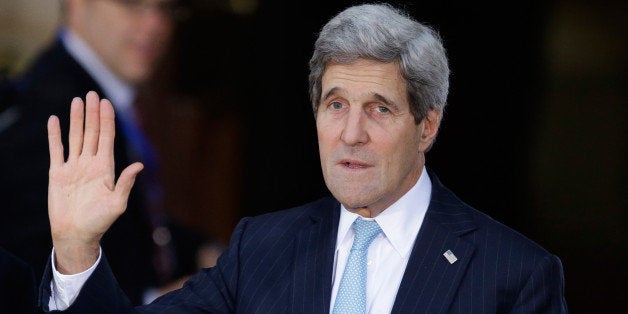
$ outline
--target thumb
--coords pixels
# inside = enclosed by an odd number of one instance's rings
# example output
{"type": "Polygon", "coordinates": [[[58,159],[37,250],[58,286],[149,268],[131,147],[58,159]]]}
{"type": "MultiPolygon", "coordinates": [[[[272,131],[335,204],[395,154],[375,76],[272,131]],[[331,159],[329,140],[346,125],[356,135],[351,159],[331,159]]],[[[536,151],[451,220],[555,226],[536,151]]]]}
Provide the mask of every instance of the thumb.
{"type": "Polygon", "coordinates": [[[116,194],[123,200],[127,200],[131,190],[134,184],[137,174],[142,170],[144,166],[141,162],[135,162],[124,169],[120,175],[116,184],[115,189],[116,194]]]}

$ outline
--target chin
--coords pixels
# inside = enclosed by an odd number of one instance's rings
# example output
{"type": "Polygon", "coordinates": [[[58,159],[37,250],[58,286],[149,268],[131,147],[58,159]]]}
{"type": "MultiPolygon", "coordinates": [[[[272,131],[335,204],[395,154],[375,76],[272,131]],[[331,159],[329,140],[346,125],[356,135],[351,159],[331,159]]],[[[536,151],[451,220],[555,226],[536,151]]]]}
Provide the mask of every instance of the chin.
{"type": "Polygon", "coordinates": [[[337,200],[341,203],[348,209],[356,209],[363,208],[367,207],[375,201],[371,197],[373,194],[357,192],[355,193],[347,193],[348,190],[343,190],[343,193],[333,193],[337,200]]]}
{"type": "Polygon", "coordinates": [[[126,74],[126,80],[132,84],[137,85],[142,84],[147,81],[150,77],[150,76],[147,72],[143,71],[134,71],[136,72],[131,72],[126,74]]]}

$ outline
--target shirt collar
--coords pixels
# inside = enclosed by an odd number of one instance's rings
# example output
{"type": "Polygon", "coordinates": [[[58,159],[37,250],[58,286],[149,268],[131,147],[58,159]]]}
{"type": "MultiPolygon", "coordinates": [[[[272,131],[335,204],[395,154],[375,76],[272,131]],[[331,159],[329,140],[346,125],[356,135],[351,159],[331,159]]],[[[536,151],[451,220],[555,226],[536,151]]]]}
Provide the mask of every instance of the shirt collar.
{"type": "MultiPolygon", "coordinates": [[[[384,235],[396,251],[404,258],[408,257],[424,218],[429,204],[432,184],[424,166],[423,168],[420,177],[412,188],[398,200],[373,219],[378,223],[382,230],[384,235]]],[[[359,215],[351,212],[341,204],[341,212],[338,230],[337,244],[339,244],[353,237],[353,230],[351,226],[354,221],[359,215]]]]}
{"type": "Polygon", "coordinates": [[[98,84],[102,88],[105,95],[99,95],[102,97],[107,97],[112,103],[117,111],[127,114],[132,114],[132,105],[135,95],[135,89],[129,84],[125,82],[113,73],[103,62],[96,53],[84,40],[67,28],[60,29],[59,36],[62,43],[71,56],[83,67],[98,84]]]}

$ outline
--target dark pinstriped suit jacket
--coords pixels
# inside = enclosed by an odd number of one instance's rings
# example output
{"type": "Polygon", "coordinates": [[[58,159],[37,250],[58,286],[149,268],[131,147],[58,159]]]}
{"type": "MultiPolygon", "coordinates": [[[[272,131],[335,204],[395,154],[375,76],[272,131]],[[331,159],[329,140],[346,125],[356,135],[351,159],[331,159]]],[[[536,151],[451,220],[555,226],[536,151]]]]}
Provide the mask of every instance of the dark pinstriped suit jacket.
{"type": "MultiPolygon", "coordinates": [[[[71,310],[78,313],[117,313],[138,311],[152,313],[328,313],[331,295],[333,263],[340,205],[335,199],[325,198],[306,205],[242,220],[235,230],[229,247],[220,258],[215,268],[204,270],[187,282],[184,288],[166,295],[148,306],[132,309],[119,290],[105,260],[101,262],[82,290],[71,310]]],[[[563,273],[560,260],[527,238],[463,203],[450,191],[440,183],[434,173],[429,172],[433,185],[432,198],[423,224],[417,238],[396,298],[392,312],[397,313],[567,313],[567,307],[564,298],[563,273]],[[442,253],[450,249],[459,259],[451,265],[442,253]]],[[[49,286],[43,284],[41,291],[42,300],[49,300],[49,286]]],[[[50,268],[42,281],[50,283],[50,268]]]]}

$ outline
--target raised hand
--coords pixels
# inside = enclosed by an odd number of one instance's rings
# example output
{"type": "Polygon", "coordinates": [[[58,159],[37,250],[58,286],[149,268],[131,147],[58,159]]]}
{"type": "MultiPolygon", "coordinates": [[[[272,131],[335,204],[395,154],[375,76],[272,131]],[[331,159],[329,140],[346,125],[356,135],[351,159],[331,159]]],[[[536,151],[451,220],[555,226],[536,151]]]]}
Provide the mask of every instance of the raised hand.
{"type": "Polygon", "coordinates": [[[117,218],[125,211],[129,194],[137,175],[144,167],[139,161],[125,168],[116,182],[115,178],[114,151],[115,124],[113,107],[107,99],[100,100],[94,91],[87,93],[85,106],[80,98],[74,98],[71,104],[68,159],[64,161],[64,149],[61,138],[61,132],[58,117],[50,116],[47,127],[48,131],[50,158],[48,197],[48,207],[57,271],[66,274],[74,274],[85,270],[94,264],[98,257],[100,239],[117,218]]]}

